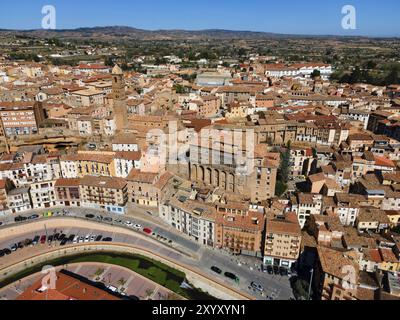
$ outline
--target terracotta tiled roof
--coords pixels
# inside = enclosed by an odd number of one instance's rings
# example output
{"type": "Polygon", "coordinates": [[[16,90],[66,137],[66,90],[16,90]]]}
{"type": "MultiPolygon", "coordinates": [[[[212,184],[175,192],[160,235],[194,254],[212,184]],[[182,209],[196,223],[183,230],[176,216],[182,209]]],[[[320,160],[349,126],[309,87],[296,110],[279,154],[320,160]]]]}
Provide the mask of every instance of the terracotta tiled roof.
{"type": "Polygon", "coordinates": [[[21,294],[16,300],[88,300],[92,301],[99,300],[120,300],[119,298],[103,290],[81,281],[69,275],[58,272],[57,274],[56,289],[51,289],[44,291],[39,291],[42,287],[42,279],[38,280],[21,294]]]}

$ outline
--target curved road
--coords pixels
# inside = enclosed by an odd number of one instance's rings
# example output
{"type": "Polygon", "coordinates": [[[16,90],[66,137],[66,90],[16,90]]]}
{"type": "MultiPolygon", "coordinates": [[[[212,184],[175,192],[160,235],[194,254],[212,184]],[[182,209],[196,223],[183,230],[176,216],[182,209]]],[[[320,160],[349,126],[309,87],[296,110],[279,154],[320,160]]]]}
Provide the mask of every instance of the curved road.
{"type": "MultiPolygon", "coordinates": [[[[168,239],[161,242],[164,245],[151,245],[143,242],[156,252],[160,251],[167,257],[173,257],[186,264],[200,269],[209,276],[232,287],[251,295],[256,299],[265,300],[264,296],[249,289],[250,282],[254,281],[260,284],[264,287],[267,296],[282,300],[287,300],[293,296],[288,277],[273,276],[257,271],[257,265],[251,264],[255,259],[251,260],[245,265],[246,259],[233,257],[229,254],[219,250],[202,247],[198,244],[180,234],[176,230],[169,226],[164,226],[162,222],[155,223],[153,218],[147,219],[142,217],[136,217],[116,215],[89,209],[77,208],[72,209],[70,207],[68,214],[62,213],[62,209],[58,210],[60,212],[59,216],[78,218],[87,221],[85,216],[89,214],[95,215],[95,218],[90,220],[102,227],[106,226],[110,227],[114,230],[113,226],[124,227],[124,229],[130,232],[130,236],[124,235],[114,235],[115,241],[134,244],[147,240],[137,238],[138,234],[143,238],[144,232],[137,232],[123,225],[124,221],[129,221],[135,224],[140,224],[144,227],[150,228],[158,234],[168,239]],[[236,284],[232,281],[214,273],[210,269],[212,266],[216,266],[225,271],[231,272],[239,276],[240,280],[240,285],[236,284]],[[168,240],[172,240],[172,244],[168,245],[168,240]],[[110,223],[103,219],[111,219],[110,223]],[[238,259],[242,260],[240,265],[238,259]],[[122,223],[115,222],[121,220],[122,223]],[[181,253],[185,252],[188,256],[181,253]]],[[[36,235],[37,234],[25,234],[18,238],[13,235],[7,239],[4,238],[2,230],[6,230],[13,226],[22,224],[21,223],[15,224],[14,220],[15,216],[0,217],[0,222],[4,223],[0,228],[0,249],[8,247],[14,243],[36,235]]],[[[95,234],[101,234],[102,230],[75,228],[71,228],[68,230],[62,230],[66,233],[78,235],[95,234]]],[[[41,216],[38,221],[45,221],[47,223],[57,218],[57,215],[50,218],[41,218],[43,210],[21,214],[23,216],[28,217],[35,213],[41,216]]],[[[102,236],[113,236],[114,231],[109,233],[102,236]]],[[[47,232],[50,234],[54,231],[47,227],[47,232]]],[[[57,208],[49,210],[57,212],[57,208]]],[[[44,223],[42,233],[45,234],[44,223]]],[[[12,254],[17,256],[18,252],[12,254]]],[[[4,258],[0,258],[0,267],[2,259],[4,258]]],[[[5,259],[10,259],[10,255],[5,259]]]]}

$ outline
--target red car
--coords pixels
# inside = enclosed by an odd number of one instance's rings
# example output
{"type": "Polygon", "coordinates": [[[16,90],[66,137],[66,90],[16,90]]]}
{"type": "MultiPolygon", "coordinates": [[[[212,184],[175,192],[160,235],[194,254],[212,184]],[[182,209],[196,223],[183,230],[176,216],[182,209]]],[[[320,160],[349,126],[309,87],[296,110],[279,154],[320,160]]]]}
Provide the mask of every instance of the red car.
{"type": "Polygon", "coordinates": [[[151,233],[152,235],[152,230],[148,228],[144,228],[143,231],[145,233],[150,235],[151,233]]]}
{"type": "Polygon", "coordinates": [[[43,244],[46,242],[46,237],[47,236],[43,235],[40,240],[40,243],[43,244]]]}

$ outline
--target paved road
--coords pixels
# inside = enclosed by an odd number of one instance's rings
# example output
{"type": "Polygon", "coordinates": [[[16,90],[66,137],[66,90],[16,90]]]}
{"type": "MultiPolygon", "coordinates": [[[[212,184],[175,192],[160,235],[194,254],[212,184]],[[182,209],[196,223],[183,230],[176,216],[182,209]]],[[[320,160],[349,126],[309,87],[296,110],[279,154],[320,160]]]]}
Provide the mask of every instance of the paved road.
{"type": "MultiPolygon", "coordinates": [[[[263,296],[249,289],[250,283],[254,281],[263,286],[266,291],[266,295],[275,299],[284,300],[289,300],[292,296],[292,291],[290,287],[289,278],[272,275],[258,271],[261,261],[253,258],[235,257],[224,251],[203,247],[162,222],[156,222],[155,218],[150,216],[143,210],[136,215],[132,216],[127,216],[115,215],[89,209],[79,208],[68,208],[69,211],[68,216],[83,218],[88,214],[92,214],[96,217],[90,220],[101,223],[110,224],[121,226],[116,220],[129,221],[135,224],[139,224],[168,239],[164,244],[168,244],[168,240],[173,240],[171,246],[198,257],[196,261],[170,251],[163,246],[159,246],[156,250],[169,257],[175,254],[174,258],[187,264],[199,268],[204,272],[215,278],[231,286],[251,294],[258,299],[266,299],[265,294],[263,296]],[[241,280],[239,285],[228,279],[214,273],[209,269],[213,266],[217,266],[224,271],[234,272],[241,280]],[[112,223],[103,220],[108,217],[113,219],[112,223]]],[[[101,234],[105,237],[109,236],[118,242],[135,244],[143,240],[123,235],[113,234],[101,234]]],[[[68,230],[62,230],[67,234],[81,235],[85,236],[89,234],[100,234],[99,231],[76,228],[68,230]]],[[[28,234],[16,239],[9,239],[7,243],[0,241],[0,248],[4,248],[30,237],[36,236],[32,234],[28,234]]],[[[15,223],[14,217],[0,217],[0,221],[4,223],[0,228],[5,228],[15,223]]],[[[28,217],[35,213],[43,213],[43,210],[20,214],[23,216],[28,217]]],[[[52,230],[47,230],[51,235],[52,230]]],[[[54,212],[58,211],[53,209],[54,212]]]]}

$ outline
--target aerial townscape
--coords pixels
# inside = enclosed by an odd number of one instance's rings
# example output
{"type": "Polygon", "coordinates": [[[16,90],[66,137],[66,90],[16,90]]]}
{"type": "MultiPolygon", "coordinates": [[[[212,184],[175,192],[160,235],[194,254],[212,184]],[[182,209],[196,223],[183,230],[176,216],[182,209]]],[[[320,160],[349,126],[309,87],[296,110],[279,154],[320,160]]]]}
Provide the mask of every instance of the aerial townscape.
{"type": "Polygon", "coordinates": [[[0,300],[381,300],[400,300],[400,42],[398,38],[338,37],[307,37],[221,30],[195,31],[148,31],[125,27],[100,27],[57,31],[0,31],[0,300]]]}

